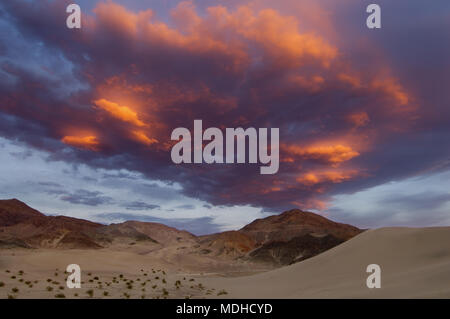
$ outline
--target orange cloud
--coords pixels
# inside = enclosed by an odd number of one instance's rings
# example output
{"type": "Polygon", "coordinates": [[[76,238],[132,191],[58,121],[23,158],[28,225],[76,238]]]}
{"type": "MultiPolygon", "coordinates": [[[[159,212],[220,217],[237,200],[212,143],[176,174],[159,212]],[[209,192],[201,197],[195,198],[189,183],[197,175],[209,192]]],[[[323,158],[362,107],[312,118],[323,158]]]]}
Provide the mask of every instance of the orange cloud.
{"type": "MultiPolygon", "coordinates": [[[[360,76],[355,74],[345,73],[341,73],[336,76],[342,82],[348,84],[355,89],[366,89],[366,90],[382,92],[388,97],[392,98],[399,106],[405,106],[409,104],[411,100],[411,98],[403,87],[396,78],[389,75],[384,74],[380,74],[371,80],[363,81],[360,76]]],[[[389,71],[382,71],[385,73],[389,74],[389,71]]],[[[404,110],[410,110],[408,107],[404,110]]]]}
{"type": "Polygon", "coordinates": [[[98,151],[99,149],[100,142],[98,140],[96,136],[65,136],[62,140],[63,143],[79,148],[85,149],[93,151],[98,151]]]}
{"type": "Polygon", "coordinates": [[[316,75],[313,76],[308,78],[300,75],[294,75],[289,78],[289,82],[294,85],[308,90],[313,93],[319,92],[325,82],[325,80],[322,76],[316,75]]]}
{"type": "Polygon", "coordinates": [[[145,132],[141,131],[132,131],[131,134],[134,139],[139,142],[146,145],[150,145],[158,142],[158,140],[151,138],[148,137],[145,132]]]}
{"type": "Polygon", "coordinates": [[[291,204],[299,208],[304,210],[309,209],[316,209],[321,211],[327,209],[329,206],[328,202],[326,201],[314,198],[310,198],[300,201],[292,201],[291,204]]]}
{"type": "Polygon", "coordinates": [[[254,10],[250,6],[243,5],[232,11],[222,6],[207,7],[206,16],[199,17],[193,4],[188,2],[181,2],[171,12],[171,16],[177,29],[171,27],[167,24],[159,21],[153,21],[153,14],[151,10],[134,13],[120,5],[110,2],[98,4],[94,11],[100,25],[107,26],[126,36],[154,47],[168,47],[189,52],[208,55],[217,54],[227,58],[227,62],[221,64],[226,71],[233,71],[240,70],[249,63],[249,46],[257,45],[265,51],[265,55],[272,58],[278,65],[299,66],[306,63],[306,59],[315,60],[327,66],[336,58],[338,50],[316,34],[304,32],[300,32],[298,19],[290,16],[284,16],[272,9],[254,10]]]}
{"type": "MultiPolygon", "coordinates": [[[[208,8],[208,12],[215,24],[220,23],[221,28],[235,29],[236,33],[242,36],[246,39],[258,44],[265,50],[268,55],[275,59],[278,64],[288,64],[291,66],[299,66],[303,64],[308,57],[321,61],[323,65],[328,66],[333,59],[337,56],[337,49],[318,36],[310,33],[300,33],[298,25],[298,21],[295,17],[287,16],[283,16],[273,9],[263,9],[256,13],[249,7],[245,6],[241,6],[234,12],[230,12],[224,7],[219,6],[208,8]]],[[[213,29],[218,29],[214,25],[213,29]]]]}
{"type": "Polygon", "coordinates": [[[361,81],[361,79],[356,75],[344,73],[340,73],[337,77],[339,80],[350,85],[355,88],[359,88],[362,86],[361,81]]]}
{"type": "Polygon", "coordinates": [[[342,162],[347,161],[351,159],[360,155],[357,151],[353,150],[350,146],[346,146],[341,144],[335,145],[322,145],[303,147],[298,146],[294,145],[285,147],[284,148],[289,154],[299,156],[306,159],[315,159],[325,161],[332,164],[338,164],[342,162]]]}
{"type": "Polygon", "coordinates": [[[362,127],[367,125],[370,121],[370,119],[367,113],[363,111],[362,112],[358,112],[350,114],[348,117],[348,121],[353,124],[354,124],[355,127],[362,127]]]}
{"type": "Polygon", "coordinates": [[[310,172],[303,174],[295,179],[296,181],[304,185],[310,186],[322,183],[330,182],[334,184],[343,182],[344,181],[349,180],[358,175],[358,173],[356,170],[340,171],[333,170],[329,171],[310,172]]]}
{"type": "Polygon", "coordinates": [[[116,103],[109,101],[105,99],[100,99],[93,102],[98,107],[108,112],[112,116],[122,121],[130,123],[134,125],[142,127],[147,125],[139,119],[137,113],[130,108],[126,106],[122,106],[116,103]]]}
{"type": "Polygon", "coordinates": [[[376,90],[380,90],[383,91],[396,100],[399,104],[403,106],[409,103],[410,99],[408,95],[400,84],[392,77],[387,77],[389,78],[376,79],[371,83],[371,87],[376,90]]]}

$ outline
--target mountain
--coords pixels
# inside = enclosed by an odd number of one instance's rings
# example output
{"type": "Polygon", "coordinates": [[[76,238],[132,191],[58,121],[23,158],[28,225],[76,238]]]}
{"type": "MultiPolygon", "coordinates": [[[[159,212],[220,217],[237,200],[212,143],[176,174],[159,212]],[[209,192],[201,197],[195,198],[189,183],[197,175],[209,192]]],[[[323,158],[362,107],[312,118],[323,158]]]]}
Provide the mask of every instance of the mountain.
{"type": "Polygon", "coordinates": [[[201,252],[204,254],[210,254],[216,256],[241,257],[245,255],[257,247],[256,243],[253,239],[246,235],[238,231],[228,231],[224,232],[210,235],[202,236],[199,239],[199,243],[201,247],[201,252]]]}
{"type": "Polygon", "coordinates": [[[164,246],[177,242],[184,242],[196,240],[196,236],[186,231],[178,230],[178,229],[157,223],[133,221],[128,221],[118,224],[113,224],[105,226],[98,230],[98,233],[109,237],[113,240],[115,238],[133,238],[138,241],[146,240],[154,243],[158,243],[164,246]]]}
{"type": "Polygon", "coordinates": [[[10,200],[0,200],[0,226],[9,226],[13,225],[33,219],[41,219],[45,218],[45,215],[34,209],[28,206],[24,203],[16,199],[12,199],[10,200]]]}
{"type": "Polygon", "coordinates": [[[342,240],[346,240],[360,233],[361,230],[353,226],[332,221],[320,215],[309,212],[305,212],[297,209],[293,209],[285,212],[279,215],[275,215],[262,219],[258,219],[247,225],[240,230],[241,233],[245,234],[256,241],[258,245],[276,241],[288,241],[296,237],[308,234],[319,237],[327,235],[331,235],[342,240]]]}
{"type": "Polygon", "coordinates": [[[29,247],[58,248],[100,248],[101,246],[91,239],[89,233],[95,232],[96,228],[102,227],[102,225],[85,220],[63,216],[47,216],[30,207],[24,203],[16,199],[9,200],[0,200],[0,246],[7,247],[12,246],[29,247]]]}
{"type": "Polygon", "coordinates": [[[96,249],[108,247],[129,246],[139,244],[150,247],[147,252],[159,250],[163,256],[173,255],[175,261],[177,254],[224,260],[238,260],[277,265],[286,265],[309,258],[338,245],[363,231],[353,226],[334,222],[320,215],[295,209],[276,215],[256,220],[237,231],[230,231],[202,236],[196,236],[188,232],[161,224],[135,221],[127,221],[123,223],[106,225],[66,216],[47,216],[16,199],[10,200],[0,200],[0,248],[20,247],[25,248],[96,249]]]}
{"type": "Polygon", "coordinates": [[[293,209],[280,214],[256,220],[237,231],[203,236],[200,242],[204,253],[211,249],[210,254],[243,257],[248,260],[269,263],[277,265],[286,265],[309,258],[338,245],[362,232],[362,230],[350,225],[335,222],[314,213],[293,209]]]}

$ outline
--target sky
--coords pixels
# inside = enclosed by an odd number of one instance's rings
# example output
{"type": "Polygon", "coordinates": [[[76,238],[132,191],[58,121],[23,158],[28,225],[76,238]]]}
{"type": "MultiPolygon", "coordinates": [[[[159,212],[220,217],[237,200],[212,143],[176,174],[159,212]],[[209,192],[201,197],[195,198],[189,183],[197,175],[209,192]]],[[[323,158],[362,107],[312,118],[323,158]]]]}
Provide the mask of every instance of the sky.
{"type": "Polygon", "coordinates": [[[368,29],[366,7],[374,1],[349,0],[213,1],[136,1],[77,1],[82,11],[82,29],[68,29],[66,8],[70,0],[3,0],[0,7],[0,198],[17,198],[47,214],[72,216],[107,223],[135,220],[159,222],[200,234],[237,229],[254,220],[294,208],[316,212],[334,220],[365,228],[392,226],[429,226],[450,225],[450,8],[450,2],[443,0],[428,2],[421,0],[377,1],[381,8],[382,29],[368,29]],[[174,164],[170,156],[172,131],[178,127],[193,128],[194,119],[202,119],[204,127],[233,128],[280,128],[280,166],[277,175],[260,175],[259,164],[174,164]]]}

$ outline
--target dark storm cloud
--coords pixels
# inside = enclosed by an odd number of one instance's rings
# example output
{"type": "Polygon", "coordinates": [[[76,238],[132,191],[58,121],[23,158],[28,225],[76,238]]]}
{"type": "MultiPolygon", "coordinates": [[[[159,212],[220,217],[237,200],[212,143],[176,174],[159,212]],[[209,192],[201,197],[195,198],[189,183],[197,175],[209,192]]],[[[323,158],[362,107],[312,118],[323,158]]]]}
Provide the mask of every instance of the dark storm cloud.
{"type": "MultiPolygon", "coordinates": [[[[303,1],[304,13],[292,9],[299,1],[285,1],[279,4],[280,11],[272,10],[269,4],[249,6],[243,3],[236,9],[213,6],[204,14],[188,2],[180,3],[171,13],[171,24],[159,21],[154,11],[137,13],[111,2],[98,4],[92,12],[85,12],[82,30],[65,29],[65,7],[69,1],[2,1],[2,24],[8,32],[0,32],[0,71],[6,75],[0,82],[0,135],[52,153],[49,159],[84,164],[97,168],[138,170],[145,177],[180,184],[183,194],[219,205],[249,204],[273,211],[298,206],[304,208],[324,208],[331,194],[350,192],[438,169],[449,169],[443,163],[450,158],[450,130],[449,91],[445,89],[450,68],[448,15],[444,15],[447,2],[435,1],[433,10],[426,12],[425,28],[413,26],[417,32],[411,32],[407,23],[415,23],[427,5],[415,2],[409,18],[389,19],[383,29],[372,32],[348,16],[364,6],[345,0],[330,20],[311,18],[309,12],[327,11],[319,5],[310,10],[314,1],[303,1]],[[202,119],[205,127],[280,127],[281,157],[280,169],[277,175],[259,175],[259,165],[174,165],[170,158],[170,132],[177,127],[192,128],[194,119],[202,119]]],[[[65,195],[67,201],[97,206],[110,200],[100,194],[65,195]]],[[[179,195],[178,191],[149,184],[138,191],[164,200],[179,195]]],[[[383,2],[383,10],[402,14],[399,3],[408,7],[408,1],[383,2]]],[[[106,176],[126,179],[133,176],[106,176]]]]}
{"type": "Polygon", "coordinates": [[[91,206],[95,206],[112,203],[113,201],[112,197],[104,196],[101,192],[95,191],[90,191],[79,189],[74,192],[60,197],[61,200],[69,202],[73,204],[78,204],[91,206]]]}
{"type": "Polygon", "coordinates": [[[185,230],[193,234],[198,235],[203,235],[220,232],[221,231],[220,226],[214,222],[213,218],[209,217],[191,218],[173,218],[167,219],[144,215],[123,213],[106,213],[94,215],[102,220],[116,221],[117,220],[124,221],[133,220],[145,222],[150,222],[159,223],[182,230],[185,230]]]}

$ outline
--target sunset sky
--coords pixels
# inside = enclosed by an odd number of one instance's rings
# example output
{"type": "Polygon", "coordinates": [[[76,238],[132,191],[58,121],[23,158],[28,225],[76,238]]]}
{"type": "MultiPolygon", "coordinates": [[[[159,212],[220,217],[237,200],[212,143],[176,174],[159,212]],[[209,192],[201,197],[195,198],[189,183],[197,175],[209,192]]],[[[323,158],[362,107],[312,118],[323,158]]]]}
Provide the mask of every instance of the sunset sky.
{"type": "Polygon", "coordinates": [[[2,0],[0,9],[0,198],[17,198],[47,214],[62,214],[107,223],[132,219],[160,222],[201,234],[239,228],[250,221],[293,208],[314,211],[334,220],[361,227],[450,225],[450,2],[446,0],[363,1],[359,0],[197,1],[134,0],[78,1],[83,13],[81,30],[67,29],[66,24],[66,6],[74,1],[48,1],[2,0]],[[172,130],[178,127],[193,128],[194,119],[202,119],[204,127],[280,128],[280,168],[276,175],[259,175],[259,164],[173,165],[170,156],[172,130]],[[374,31],[366,27],[366,6],[374,1],[382,8],[382,28],[374,31]]]}

